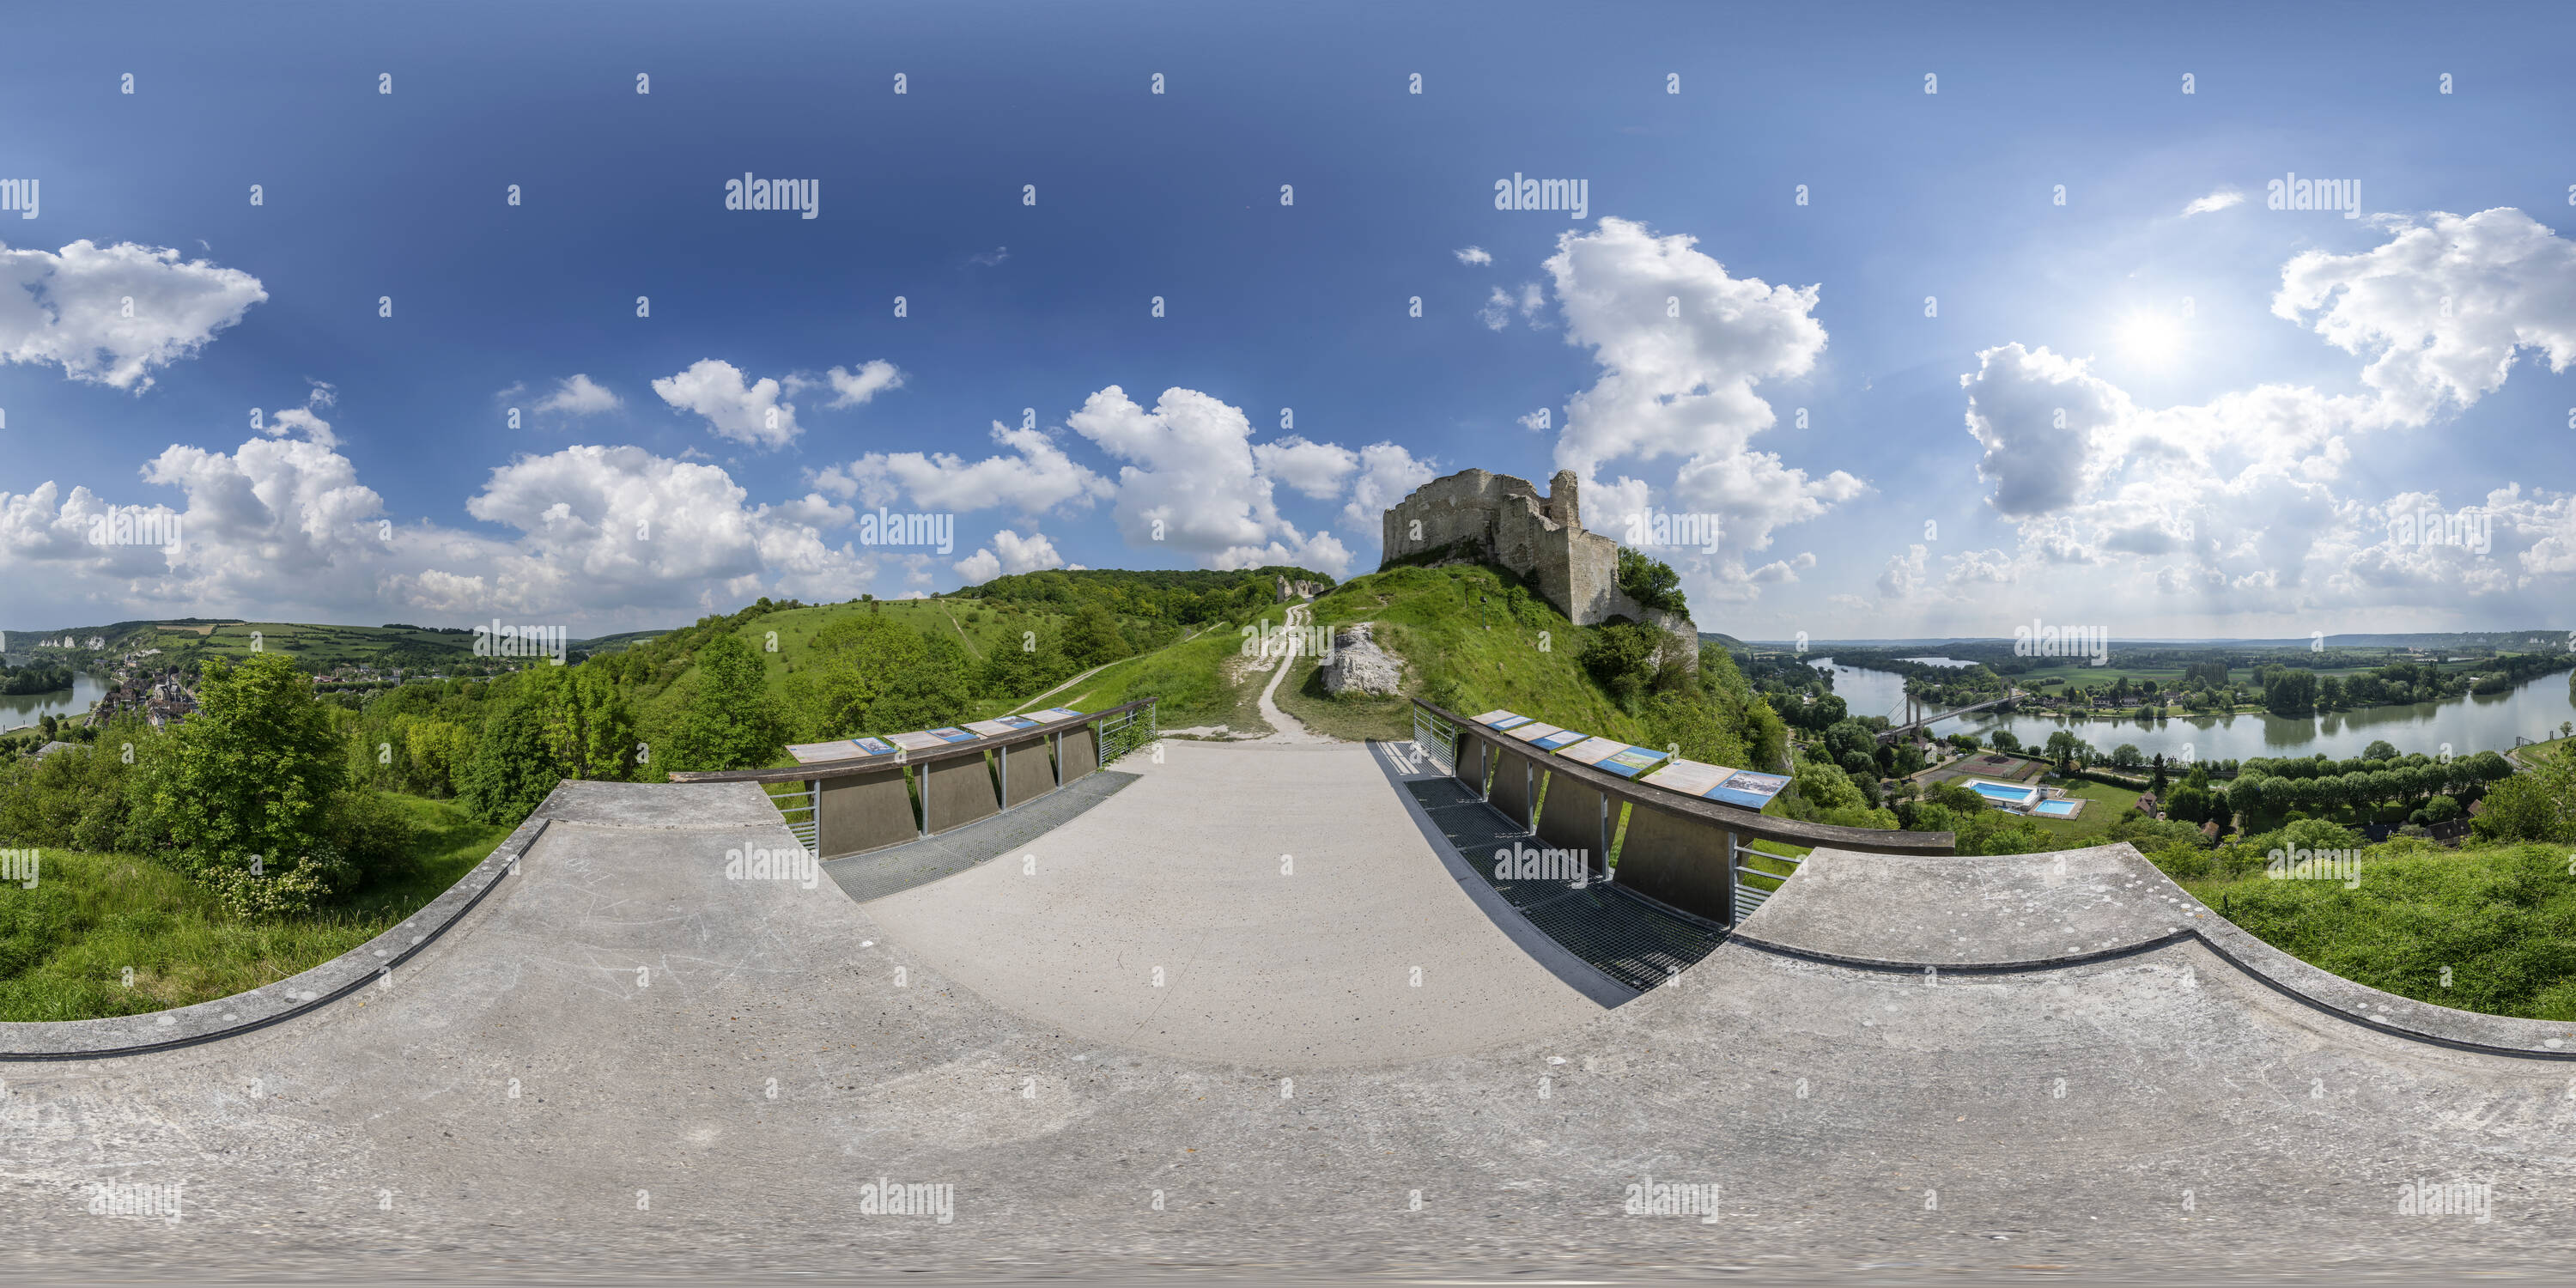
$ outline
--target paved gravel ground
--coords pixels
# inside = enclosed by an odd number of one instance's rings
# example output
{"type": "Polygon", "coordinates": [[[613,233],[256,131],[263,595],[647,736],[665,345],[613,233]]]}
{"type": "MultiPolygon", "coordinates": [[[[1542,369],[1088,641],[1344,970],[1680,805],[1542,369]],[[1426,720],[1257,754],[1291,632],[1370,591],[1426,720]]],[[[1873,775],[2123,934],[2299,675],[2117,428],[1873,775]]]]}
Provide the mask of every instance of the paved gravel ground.
{"type": "Polygon", "coordinates": [[[379,986],[270,1027],[185,1049],[94,1061],[0,1064],[0,1266],[24,1278],[361,1281],[755,1281],[822,1276],[1276,1281],[1311,1276],[1503,1281],[2435,1281],[2563,1278],[2576,1143],[2576,1065],[2448,1048],[2355,1023],[2265,983],[2172,922],[2172,892],[2125,850],[1929,862],[1828,855],[1676,982],[1606,1010],[1525,959],[1443,867],[1365,752],[1283,744],[1170,746],[1164,763],[1033,846],[1038,875],[1003,860],[864,906],[829,882],[726,880],[727,850],[792,844],[748,813],[571,789],[514,876],[379,986]],[[913,1184],[942,1216],[877,1212],[877,1183],[913,1184]],[[1711,1215],[1628,1213],[1633,1185],[1653,1194],[1707,1201],[1711,1215]],[[2400,1215],[2415,1184],[2443,1187],[2434,1214],[2400,1215]],[[1161,998],[1139,980],[1168,951],[1161,998]]]}

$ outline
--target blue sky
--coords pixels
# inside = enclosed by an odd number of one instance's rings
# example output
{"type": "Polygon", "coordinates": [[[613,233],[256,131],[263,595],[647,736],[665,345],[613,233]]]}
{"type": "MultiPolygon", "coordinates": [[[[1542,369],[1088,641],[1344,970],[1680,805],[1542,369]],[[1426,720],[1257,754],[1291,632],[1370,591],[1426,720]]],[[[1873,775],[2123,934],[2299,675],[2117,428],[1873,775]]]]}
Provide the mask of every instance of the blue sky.
{"type": "Polygon", "coordinates": [[[1588,524],[1619,537],[1628,513],[1715,514],[1718,549],[1670,549],[1703,628],[1751,636],[2003,635],[2035,617],[2151,637],[2562,626],[2576,562],[2576,352],[2576,88],[2558,64],[2576,19],[2541,5],[2437,24],[2399,7],[2259,16],[2216,5],[2121,17],[2052,7],[1723,9],[1709,6],[461,6],[22,9],[0,86],[0,178],[41,182],[37,218],[0,210],[0,626],[20,630],[183,615],[456,625],[498,616],[603,631],[671,624],[757,598],[919,594],[1026,567],[1377,566],[1377,509],[1423,479],[1463,468],[1585,475],[1588,524]],[[855,518],[876,508],[954,515],[949,551],[866,545],[855,518]],[[816,181],[818,215],[724,209],[724,180],[745,174],[816,181]],[[1585,213],[1495,210],[1493,183],[1514,174],[1585,181],[1585,213]],[[2359,214],[2266,208],[2266,182],[2292,173],[2354,184],[2359,214]],[[119,543],[109,505],[178,516],[181,542],[119,543]],[[2439,542],[2391,526],[2431,508],[2450,519],[2439,542]]]}

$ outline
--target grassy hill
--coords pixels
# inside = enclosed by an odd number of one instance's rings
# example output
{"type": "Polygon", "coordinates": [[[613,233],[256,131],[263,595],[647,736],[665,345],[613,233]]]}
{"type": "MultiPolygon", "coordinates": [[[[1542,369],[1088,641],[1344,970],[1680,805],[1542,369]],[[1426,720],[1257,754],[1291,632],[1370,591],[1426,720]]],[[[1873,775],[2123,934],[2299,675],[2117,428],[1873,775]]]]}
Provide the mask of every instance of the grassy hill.
{"type": "MultiPolygon", "coordinates": [[[[971,662],[979,662],[997,649],[1020,647],[1026,634],[1046,636],[1060,631],[1068,615],[1014,605],[994,606],[950,598],[857,601],[748,614],[729,628],[761,657],[772,693],[778,691],[787,677],[809,662],[815,636],[828,624],[843,617],[868,614],[903,625],[926,636],[941,636],[957,642],[971,662]]],[[[675,719],[695,689],[695,663],[682,660],[666,677],[646,686],[638,714],[647,726],[675,719]]],[[[1013,708],[1009,701],[986,701],[968,718],[980,718],[1013,708]]]]}
{"type": "MultiPolygon", "coordinates": [[[[1401,692],[1393,698],[1333,697],[1323,690],[1318,657],[1305,653],[1294,659],[1275,696],[1280,709],[1318,733],[1350,739],[1411,737],[1409,697],[1420,696],[1467,716],[1500,706],[1554,724],[1651,746],[1681,745],[1686,756],[1742,766],[1758,758],[1746,741],[1763,741],[1747,708],[1755,701],[1719,648],[1703,650],[1712,683],[1724,695],[1704,701],[1685,691],[1622,701],[1583,662],[1595,629],[1578,627],[1507,574],[1487,566],[1452,565],[1436,568],[1405,567],[1355,578],[1311,602],[1312,619],[1324,628],[1359,622],[1376,622],[1376,642],[1406,662],[1401,692]]],[[[1267,732],[1256,701],[1273,673],[1244,655],[1244,627],[1281,624],[1286,607],[1275,606],[1192,640],[1109,668],[1082,685],[1069,704],[1089,710],[1150,695],[1160,699],[1159,724],[1167,730],[1222,725],[1234,734],[1267,732]]]]}
{"type": "MultiPolygon", "coordinates": [[[[1510,607],[1509,580],[1489,567],[1450,566],[1436,569],[1403,568],[1356,579],[1313,604],[1316,621],[1326,626],[1375,621],[1377,643],[1406,661],[1406,697],[1421,696],[1466,716],[1503,707],[1545,722],[1636,742],[1648,737],[1647,721],[1623,707],[1595,681],[1579,660],[1586,633],[1534,594],[1510,607]]],[[[1322,689],[1319,660],[1302,656],[1281,686],[1281,708],[1309,723],[1337,724],[1372,737],[1410,737],[1409,703],[1332,697],[1322,689]]]]}
{"type": "Polygon", "coordinates": [[[1035,651],[1046,657],[1116,660],[1085,668],[1077,661],[1054,673],[1071,678],[978,692],[958,719],[978,719],[1041,706],[1065,705],[1095,711],[1152,692],[1165,700],[1165,727],[1213,712],[1218,723],[1250,700],[1224,660],[1235,655],[1234,628],[1247,613],[1266,609],[1276,622],[1275,581],[1280,576],[1329,585],[1331,579],[1310,570],[1283,567],[1233,571],[1054,570],[999,578],[940,598],[813,605],[759,603],[634,646],[628,660],[637,683],[639,721],[647,730],[671,728],[699,687],[694,656],[713,630],[731,631],[760,656],[771,693],[787,697],[799,673],[816,664],[816,639],[830,625],[861,613],[957,646],[964,672],[981,672],[988,660],[1035,651]]]}

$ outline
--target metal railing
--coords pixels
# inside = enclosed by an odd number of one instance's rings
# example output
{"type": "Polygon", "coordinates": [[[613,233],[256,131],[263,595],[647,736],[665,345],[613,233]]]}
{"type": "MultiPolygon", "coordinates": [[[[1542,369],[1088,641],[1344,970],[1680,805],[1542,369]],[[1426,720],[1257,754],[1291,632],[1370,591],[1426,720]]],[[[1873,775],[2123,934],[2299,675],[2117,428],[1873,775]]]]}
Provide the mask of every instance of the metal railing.
{"type": "Polygon", "coordinates": [[[1138,747],[1155,742],[1159,736],[1155,703],[1147,701],[1101,721],[1098,726],[1100,748],[1098,764],[1104,768],[1138,747]]]}
{"type": "Polygon", "coordinates": [[[815,780],[806,780],[791,784],[764,784],[764,788],[789,830],[809,854],[819,853],[818,836],[818,821],[820,782],[815,780]]]}
{"type": "Polygon", "coordinates": [[[1734,921],[1738,923],[1760,907],[1787,882],[1789,875],[1747,866],[1744,861],[1755,856],[1790,865],[1793,871],[1803,862],[1802,857],[1783,854],[1763,849],[1739,836],[1729,833],[1730,847],[1729,861],[1738,879],[1734,885],[1734,921]],[[1744,884],[1743,877],[1761,877],[1780,884],[1767,889],[1744,884]]]}
{"type": "Polygon", "coordinates": [[[1454,775],[1457,750],[1457,728],[1450,722],[1420,706],[1412,706],[1413,743],[1417,750],[1439,768],[1443,774],[1454,775]]]}
{"type": "Polygon", "coordinates": [[[1928,857],[1955,853],[1956,839],[1952,833],[1896,831],[1812,822],[1761,813],[1621,775],[1538,749],[1418,698],[1414,702],[1417,732],[1424,737],[1444,723],[1453,735],[1451,776],[1468,775],[1462,784],[1489,802],[1507,801],[1506,815],[1547,832],[1551,819],[1562,844],[1599,827],[1605,851],[1612,836],[1620,836],[1619,885],[1706,920],[1740,921],[1785,885],[1785,876],[1750,864],[1753,856],[1795,867],[1801,860],[1775,850],[1753,848],[1756,841],[1803,850],[1829,848],[1869,853],[1928,857]],[[1556,783],[1579,785],[1601,795],[1597,820],[1589,797],[1577,795],[1572,817],[1542,803],[1557,797],[1556,783]]]}

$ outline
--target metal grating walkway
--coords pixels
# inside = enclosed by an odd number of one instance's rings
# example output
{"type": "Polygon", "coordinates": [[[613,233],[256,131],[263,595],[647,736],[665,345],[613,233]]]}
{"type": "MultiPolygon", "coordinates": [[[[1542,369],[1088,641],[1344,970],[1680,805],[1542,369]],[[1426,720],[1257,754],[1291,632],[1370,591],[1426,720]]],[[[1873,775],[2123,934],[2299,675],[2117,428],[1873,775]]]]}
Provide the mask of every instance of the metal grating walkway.
{"type": "Polygon", "coordinates": [[[1713,951],[1726,937],[1721,930],[1652,905],[1607,882],[1574,889],[1567,881],[1498,880],[1493,876],[1495,850],[1533,842],[1530,833],[1475,796],[1453,777],[1405,777],[1405,788],[1462,858],[1531,924],[1586,963],[1639,992],[1661,984],[1713,951]]]}
{"type": "Polygon", "coordinates": [[[1065,823],[1134,782],[1138,774],[1099,769],[1072,784],[1002,812],[934,836],[863,854],[825,861],[821,867],[854,901],[867,902],[935,881],[1013,851],[1065,823]]]}

